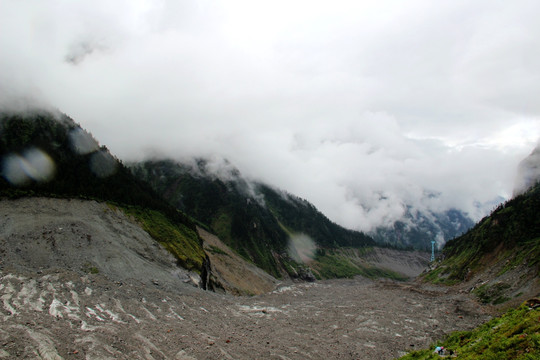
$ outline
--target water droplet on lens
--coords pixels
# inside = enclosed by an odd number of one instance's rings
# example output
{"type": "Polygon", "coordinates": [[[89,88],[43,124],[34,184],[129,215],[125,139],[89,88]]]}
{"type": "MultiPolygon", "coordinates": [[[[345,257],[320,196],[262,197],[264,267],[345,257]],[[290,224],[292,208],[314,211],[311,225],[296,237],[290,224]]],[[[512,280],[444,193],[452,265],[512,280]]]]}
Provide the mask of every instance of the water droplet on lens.
{"type": "Polygon", "coordinates": [[[12,184],[17,186],[21,186],[26,184],[33,180],[40,182],[50,181],[54,177],[55,169],[55,164],[48,154],[37,148],[32,148],[25,151],[22,156],[17,154],[10,154],[3,158],[2,174],[4,178],[12,184]]]}
{"type": "Polygon", "coordinates": [[[30,181],[30,178],[26,174],[23,168],[23,164],[24,160],[21,156],[15,154],[11,154],[4,157],[2,167],[2,174],[5,179],[13,185],[20,186],[24,185],[30,181]]]}

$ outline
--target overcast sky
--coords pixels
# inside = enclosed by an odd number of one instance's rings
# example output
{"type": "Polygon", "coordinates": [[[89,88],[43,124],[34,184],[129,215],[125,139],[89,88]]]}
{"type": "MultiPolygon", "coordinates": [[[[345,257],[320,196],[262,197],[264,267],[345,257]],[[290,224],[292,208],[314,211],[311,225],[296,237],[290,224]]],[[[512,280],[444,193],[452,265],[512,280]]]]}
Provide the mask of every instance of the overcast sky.
{"type": "Polygon", "coordinates": [[[205,156],[226,157],[245,175],[268,182],[310,201],[331,219],[350,228],[367,230],[400,217],[406,204],[436,210],[457,207],[477,219],[493,207],[492,201],[511,196],[518,163],[534,149],[540,136],[540,1],[453,0],[259,1],[184,1],[130,0],[120,1],[0,0],[0,89],[5,99],[23,95],[53,105],[82,125],[117,156],[126,161],[157,153],[174,157],[205,156]]]}

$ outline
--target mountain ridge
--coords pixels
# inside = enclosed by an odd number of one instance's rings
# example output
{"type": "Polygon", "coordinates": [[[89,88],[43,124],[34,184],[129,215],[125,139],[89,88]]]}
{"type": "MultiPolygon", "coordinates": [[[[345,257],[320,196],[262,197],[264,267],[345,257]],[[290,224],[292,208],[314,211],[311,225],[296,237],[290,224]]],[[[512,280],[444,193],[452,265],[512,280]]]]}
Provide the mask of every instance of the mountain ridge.
{"type": "Polygon", "coordinates": [[[540,216],[540,184],[536,184],[523,193],[500,205],[490,214],[477,223],[473,228],[463,235],[446,243],[439,258],[432,266],[432,270],[421,276],[425,280],[459,286],[467,291],[474,292],[482,302],[496,304],[516,304],[528,297],[540,295],[540,216]]]}
{"type": "Polygon", "coordinates": [[[309,236],[310,251],[308,262],[317,259],[316,248],[353,247],[376,246],[375,242],[367,235],[343,228],[332,222],[308,202],[285,192],[276,190],[265,184],[246,181],[237,169],[227,162],[217,170],[212,170],[207,160],[197,159],[187,164],[168,159],[164,160],[150,160],[129,165],[137,178],[146,179],[152,187],[172,204],[207,226],[232,248],[245,258],[253,262],[275,276],[280,277],[286,274],[290,276],[311,279],[310,269],[294,259],[295,249],[290,248],[290,239],[295,235],[309,236]]]}

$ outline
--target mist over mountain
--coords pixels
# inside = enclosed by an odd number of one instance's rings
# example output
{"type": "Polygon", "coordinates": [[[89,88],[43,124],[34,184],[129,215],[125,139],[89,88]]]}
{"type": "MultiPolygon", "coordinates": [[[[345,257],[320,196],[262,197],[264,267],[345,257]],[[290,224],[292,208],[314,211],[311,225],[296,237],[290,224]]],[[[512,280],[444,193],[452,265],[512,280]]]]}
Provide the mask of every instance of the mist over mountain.
{"type": "MultiPolygon", "coordinates": [[[[272,210],[274,216],[278,216],[280,223],[307,232],[321,246],[331,246],[335,244],[341,246],[358,246],[354,243],[363,243],[363,239],[353,237],[346,242],[342,236],[322,231],[315,224],[321,222],[333,223],[308,201],[289,193],[286,189],[278,189],[274,186],[257,181],[249,180],[230,162],[218,157],[210,159],[193,159],[177,162],[170,160],[152,160],[130,165],[137,177],[148,180],[156,191],[163,194],[173,205],[208,224],[213,224],[211,218],[217,213],[220,206],[231,205],[226,202],[236,203],[243,200],[226,200],[218,194],[217,184],[228,189],[227,196],[240,196],[246,201],[272,210]],[[298,217],[298,212],[306,211],[303,216],[298,217]],[[187,182],[193,182],[188,187],[187,182]],[[203,210],[204,205],[209,208],[203,210]]],[[[452,209],[437,213],[408,206],[406,212],[400,219],[386,226],[380,226],[374,231],[366,233],[380,245],[395,247],[427,250],[431,249],[431,240],[437,241],[437,247],[442,247],[444,242],[461,234],[474,225],[469,216],[460,210],[452,209]]],[[[342,230],[351,234],[360,234],[352,230],[342,230]]],[[[335,229],[340,228],[335,224],[331,224],[335,229]]]]}
{"type": "Polygon", "coordinates": [[[345,229],[331,221],[307,201],[260,183],[247,181],[234,166],[225,160],[194,159],[186,164],[170,160],[152,160],[129,165],[136,177],[145,180],[172,205],[206,225],[226,243],[240,254],[275,276],[280,277],[282,272],[287,270],[286,262],[294,258],[301,262],[297,252],[305,252],[310,260],[314,258],[317,248],[337,249],[343,247],[360,248],[376,244],[372,238],[360,232],[345,229]],[[294,239],[299,240],[298,244],[294,245],[294,239]]]}
{"type": "Polygon", "coordinates": [[[442,248],[446,242],[464,233],[474,225],[474,221],[465,213],[456,209],[452,209],[437,213],[430,211],[419,211],[411,207],[407,207],[407,211],[401,220],[397,220],[393,225],[386,227],[378,227],[375,231],[370,234],[377,242],[391,244],[395,246],[410,247],[418,249],[431,250],[431,241],[436,241],[436,248],[442,248]]]}
{"type": "Polygon", "coordinates": [[[537,146],[528,157],[523,160],[517,170],[516,193],[512,199],[502,202],[487,216],[482,219],[462,235],[450,240],[445,244],[437,261],[431,264],[431,270],[422,275],[424,279],[437,283],[458,284],[461,288],[474,293],[483,303],[501,304],[509,302],[516,304],[528,297],[540,295],[540,216],[540,185],[538,181],[539,147],[537,146]]]}
{"type": "Polygon", "coordinates": [[[159,0],[125,3],[50,0],[46,3],[7,1],[2,6],[0,71],[0,104],[10,95],[36,99],[67,111],[123,161],[141,160],[155,149],[169,158],[222,156],[230,160],[245,176],[276,186],[311,202],[332,221],[348,228],[366,232],[401,221],[408,207],[439,213],[456,208],[478,221],[493,208],[478,206],[499,197],[511,198],[515,167],[540,137],[539,106],[534,94],[539,93],[537,50],[539,46],[538,1],[524,0],[494,3],[450,2],[436,7],[428,0],[409,3],[390,0],[333,3],[308,1],[255,3],[231,0],[211,2],[159,0]],[[442,194],[439,198],[421,204],[425,192],[442,194]]]}
{"type": "Polygon", "coordinates": [[[466,233],[446,243],[439,258],[432,266],[431,271],[425,274],[424,278],[430,281],[449,284],[459,284],[463,288],[473,292],[485,303],[501,304],[510,301],[518,303],[528,296],[538,296],[540,289],[540,216],[540,185],[536,184],[523,193],[499,205],[490,215],[485,217],[466,233]]]}
{"type": "Polygon", "coordinates": [[[540,142],[535,149],[531,153],[531,154],[520,162],[518,167],[517,172],[514,188],[514,196],[520,195],[525,192],[534,185],[540,181],[540,142]]]}

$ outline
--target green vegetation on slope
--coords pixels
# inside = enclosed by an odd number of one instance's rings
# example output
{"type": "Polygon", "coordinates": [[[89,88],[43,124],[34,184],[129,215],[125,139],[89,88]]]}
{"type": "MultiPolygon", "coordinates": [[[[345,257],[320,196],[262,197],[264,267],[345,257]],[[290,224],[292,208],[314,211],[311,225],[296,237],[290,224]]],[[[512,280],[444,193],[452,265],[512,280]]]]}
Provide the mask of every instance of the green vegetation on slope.
{"type": "Polygon", "coordinates": [[[258,184],[258,189],[264,196],[265,205],[270,208],[277,220],[285,226],[292,232],[300,232],[307,235],[320,247],[326,248],[349,247],[353,247],[357,248],[376,245],[373,239],[361,232],[346,229],[334,223],[307,201],[292,195],[280,192],[262,184],[258,184]]]}
{"type": "Polygon", "coordinates": [[[540,309],[530,310],[528,306],[523,305],[519,308],[510,310],[502,316],[498,317],[471,331],[461,331],[452,333],[443,341],[433,345],[430,349],[414,351],[399,359],[406,360],[419,360],[440,359],[441,357],[433,352],[436,346],[441,346],[456,353],[458,359],[525,360],[540,359],[540,309]]]}
{"type": "Polygon", "coordinates": [[[540,263],[540,213],[540,186],[537,185],[524,194],[501,205],[489,216],[480,221],[475,227],[462,236],[448,242],[443,249],[442,260],[433,271],[426,274],[424,278],[429,281],[453,284],[469,279],[476,273],[480,272],[493,265],[503,262],[505,265],[499,275],[521,264],[537,268],[536,272],[538,276],[538,267],[540,263]]]}
{"type": "Polygon", "coordinates": [[[370,279],[385,278],[403,281],[407,279],[406,277],[390,270],[375,267],[356,261],[352,258],[347,256],[340,251],[335,253],[333,250],[327,250],[323,251],[318,251],[313,261],[308,265],[313,269],[315,276],[321,279],[340,278],[351,278],[355,276],[363,276],[370,279]]]}
{"type": "Polygon", "coordinates": [[[503,292],[511,287],[509,284],[499,282],[492,285],[484,284],[474,290],[473,292],[479,299],[482,303],[487,304],[491,304],[498,305],[510,300],[503,292]]]}
{"type": "Polygon", "coordinates": [[[131,207],[122,207],[123,211],[127,214],[135,217],[145,231],[175,256],[182,267],[199,272],[202,268],[206,255],[201,245],[196,231],[181,224],[175,224],[160,212],[139,207],[129,206],[131,207]]]}
{"type": "MultiPolygon", "coordinates": [[[[196,169],[169,161],[149,161],[133,165],[132,170],[136,177],[144,179],[171,204],[206,226],[224,242],[245,259],[257,265],[275,277],[281,278],[280,265],[275,255],[285,251],[287,243],[287,236],[277,224],[272,215],[263,207],[259,206],[254,199],[246,195],[247,184],[237,181],[225,182],[206,172],[206,163],[202,160],[194,165],[196,169]]],[[[232,173],[230,177],[234,179],[236,175],[232,173]]]]}
{"type": "MultiPolygon", "coordinates": [[[[240,255],[279,279],[284,270],[292,276],[303,272],[305,267],[291,259],[288,253],[288,245],[291,234],[304,234],[309,236],[318,247],[330,248],[347,247],[361,247],[374,245],[373,239],[362,233],[345,229],[333,223],[308,202],[290,195],[285,195],[261,184],[249,184],[240,176],[239,172],[227,163],[223,164],[219,177],[209,169],[206,160],[198,160],[189,165],[181,164],[169,160],[149,161],[132,165],[132,171],[139,178],[147,180],[155,190],[176,207],[204,224],[223,241],[240,255]]],[[[341,276],[348,276],[349,272],[340,272],[341,276]]],[[[341,267],[347,267],[346,262],[341,267]]]]}

